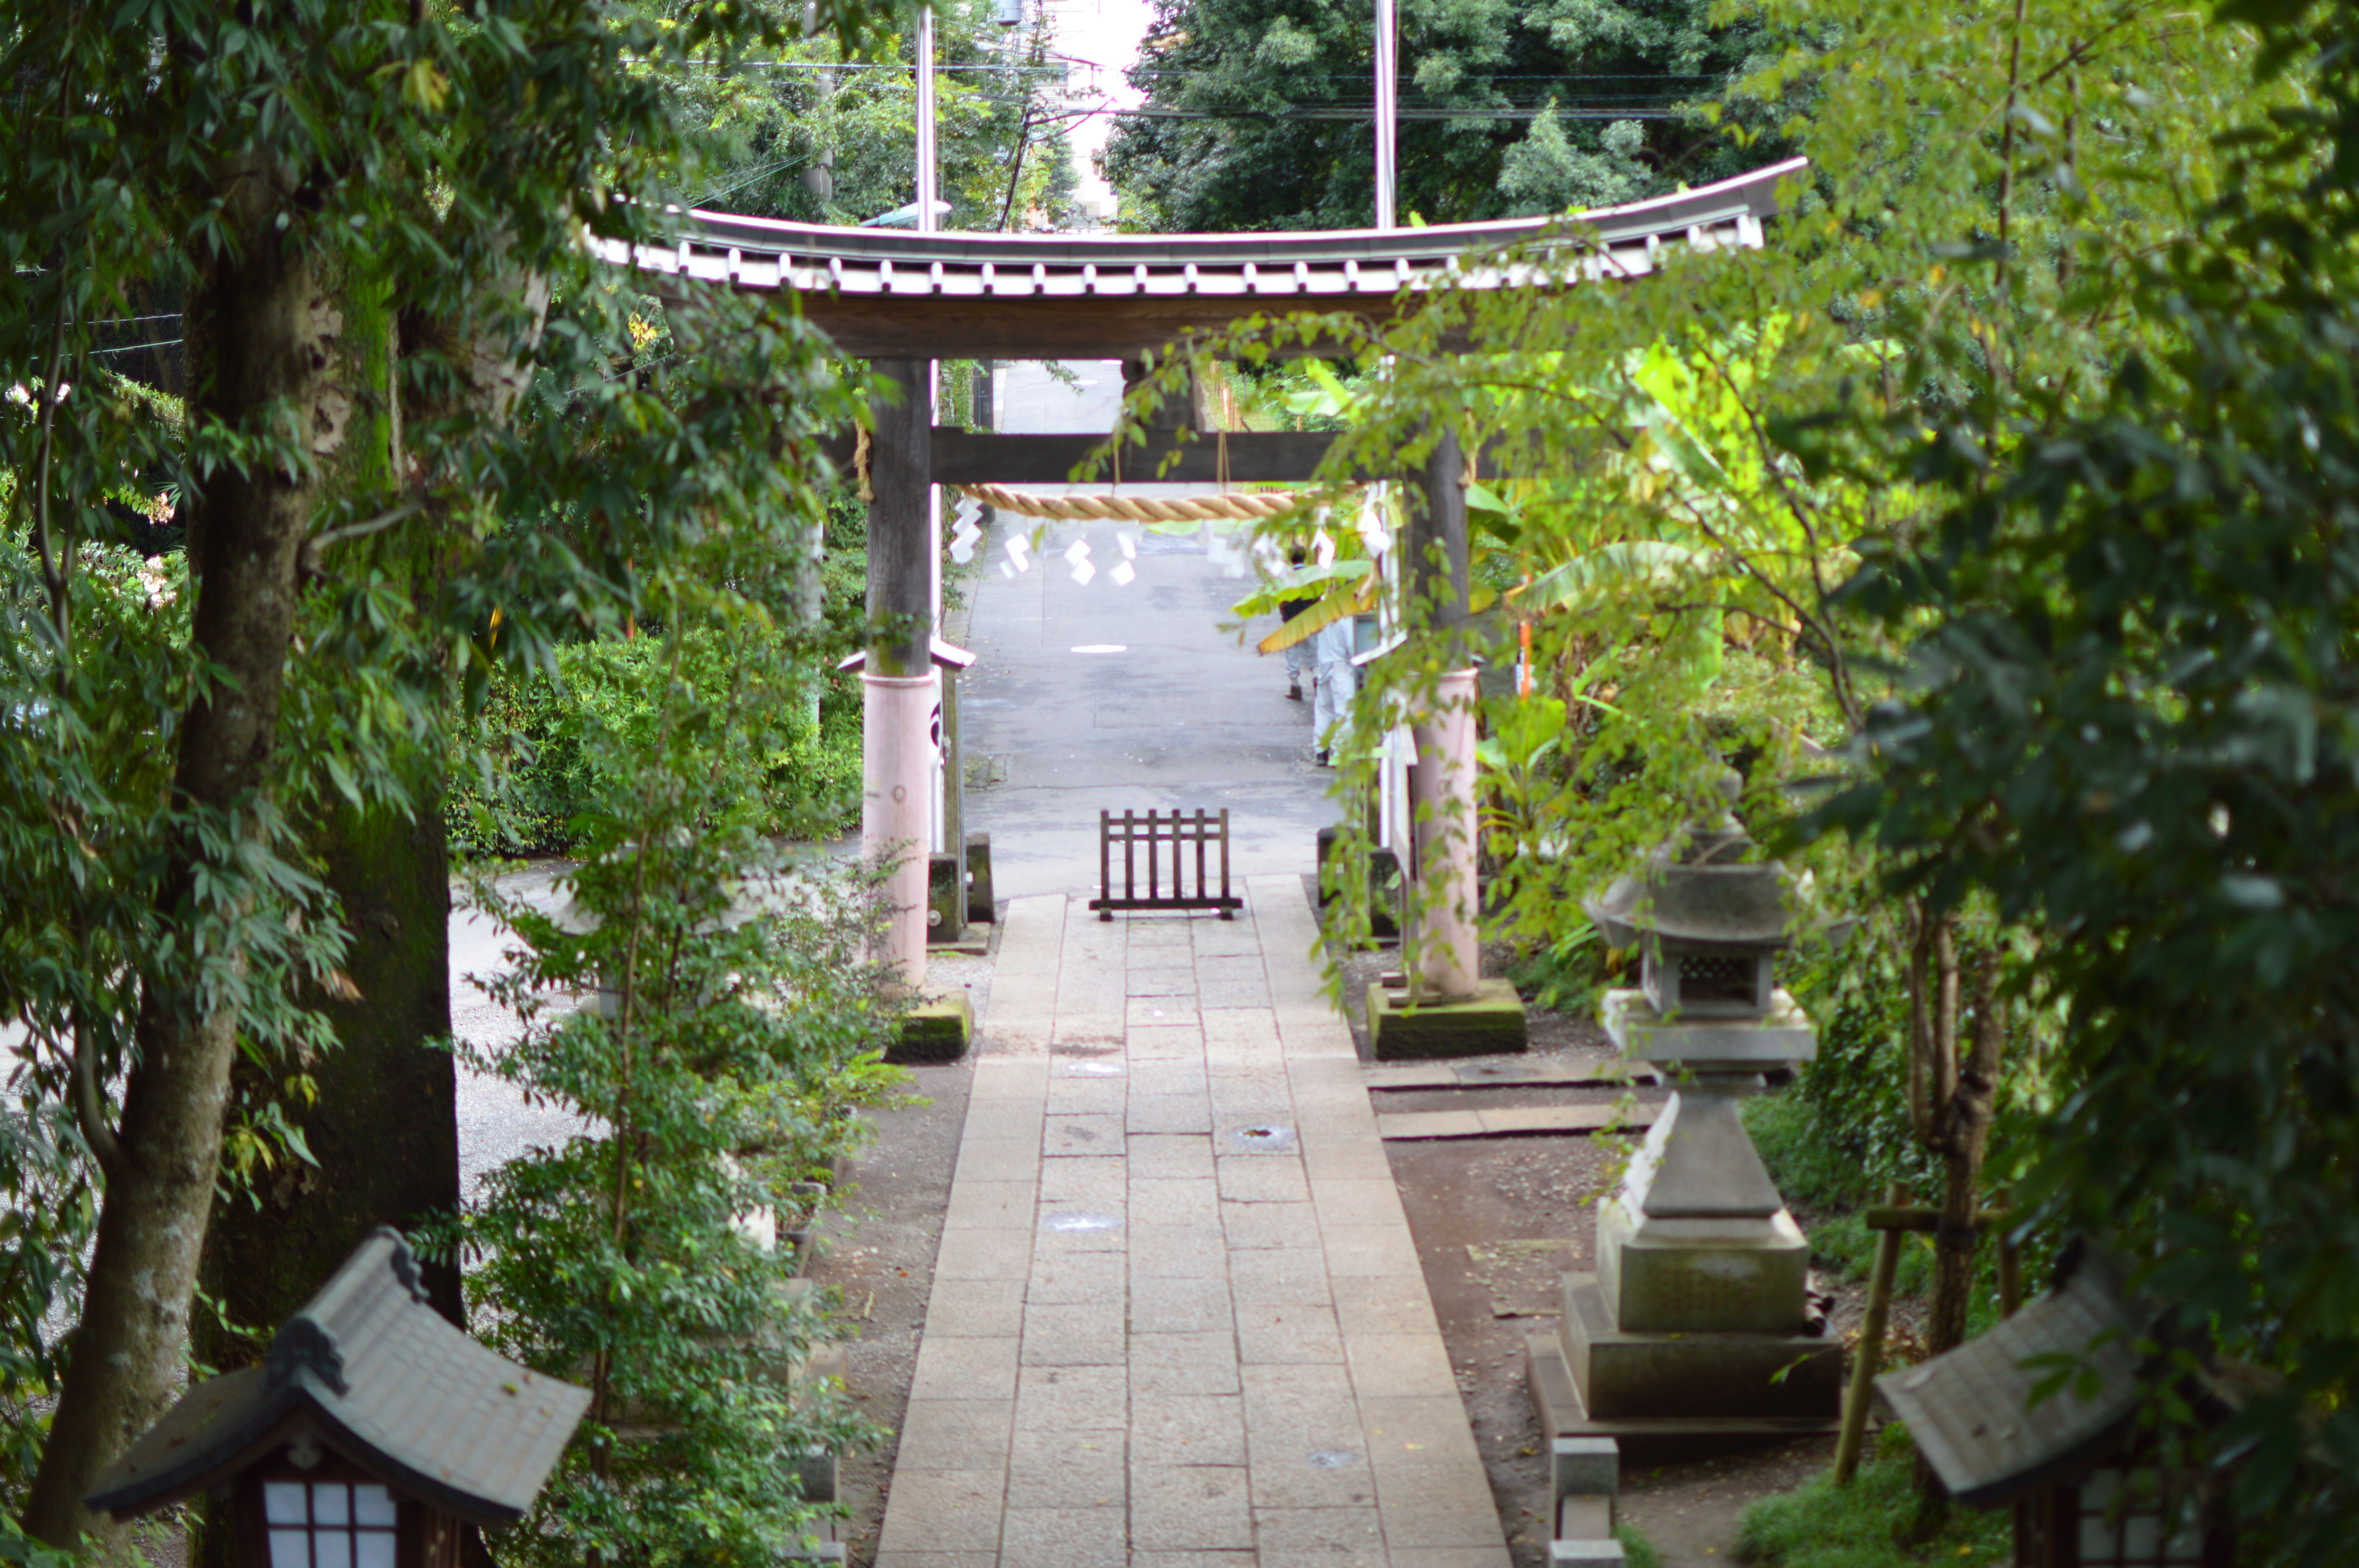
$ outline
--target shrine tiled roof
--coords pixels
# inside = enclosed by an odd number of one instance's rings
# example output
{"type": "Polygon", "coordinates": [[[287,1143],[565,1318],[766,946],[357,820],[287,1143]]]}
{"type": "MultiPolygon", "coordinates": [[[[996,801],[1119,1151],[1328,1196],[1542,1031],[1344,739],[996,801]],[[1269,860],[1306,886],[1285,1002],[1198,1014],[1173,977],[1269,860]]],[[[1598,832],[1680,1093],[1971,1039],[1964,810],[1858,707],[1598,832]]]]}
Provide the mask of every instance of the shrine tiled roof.
{"type": "Polygon", "coordinates": [[[92,1510],[130,1517],[224,1481],[262,1459],[303,1427],[397,1490],[483,1526],[508,1524],[527,1509],[588,1406],[588,1391],[512,1363],[456,1329],[426,1302],[414,1260],[397,1232],[379,1228],[275,1336],[264,1365],[235,1370],[195,1386],[112,1467],[84,1501],[92,1510]]]}
{"type": "Polygon", "coordinates": [[[2152,1310],[2124,1292],[2118,1263],[2085,1244],[2067,1250],[2056,1284],[1986,1333],[1916,1368],[1881,1374],[1875,1383],[1952,1498],[1970,1506],[1991,1506],[2010,1500],[2033,1487],[2066,1477],[2121,1439],[2141,1400],[2139,1337],[2151,1321],[2152,1310]],[[2086,1375],[2061,1376],[2060,1385],[2036,1404],[2032,1394],[2067,1365],[2086,1375]]]}

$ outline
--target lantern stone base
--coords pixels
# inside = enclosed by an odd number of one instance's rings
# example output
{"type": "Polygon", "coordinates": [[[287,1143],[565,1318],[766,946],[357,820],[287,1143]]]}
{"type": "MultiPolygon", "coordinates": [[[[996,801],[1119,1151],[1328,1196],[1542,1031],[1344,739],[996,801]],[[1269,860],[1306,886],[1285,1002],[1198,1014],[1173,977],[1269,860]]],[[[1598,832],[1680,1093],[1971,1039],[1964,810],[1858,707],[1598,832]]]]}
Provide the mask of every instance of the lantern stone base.
{"type": "Polygon", "coordinates": [[[995,919],[990,836],[987,832],[971,832],[965,835],[965,849],[967,904],[965,917],[970,925],[992,925],[995,919]]]}
{"type": "Polygon", "coordinates": [[[1658,1218],[1637,1214],[1623,1197],[1601,1203],[1598,1219],[1598,1269],[1595,1281],[1616,1325],[1635,1332],[1658,1334],[1731,1333],[1784,1336],[1798,1332],[1808,1321],[1809,1243],[1790,1215],[1782,1209],[1768,1218],[1658,1218]]]}
{"type": "Polygon", "coordinates": [[[1832,1420],[1840,1413],[1844,1357],[1839,1341],[1793,1335],[1723,1333],[1694,1334],[1639,1333],[1617,1327],[1593,1276],[1569,1275],[1558,1338],[1565,1364],[1584,1411],[1598,1421],[1632,1417],[1748,1417],[1832,1420]]]}
{"type": "Polygon", "coordinates": [[[1370,986],[1366,994],[1366,1013],[1374,1058],[1384,1061],[1520,1053],[1527,1049],[1527,1024],[1523,1002],[1510,981],[1495,978],[1479,980],[1475,997],[1461,1001],[1421,1000],[1410,1012],[1406,990],[1378,983],[1370,986]]]}
{"type": "MultiPolygon", "coordinates": [[[[1369,936],[1379,939],[1397,938],[1400,933],[1398,912],[1403,881],[1397,854],[1390,848],[1374,847],[1366,853],[1369,936]]],[[[1338,896],[1325,888],[1324,871],[1340,835],[1340,828],[1331,826],[1319,828],[1315,835],[1315,860],[1322,874],[1319,903],[1322,914],[1338,896]]]]}
{"type": "Polygon", "coordinates": [[[1598,1206],[1598,1283],[1617,1328],[1642,1333],[1731,1333],[1783,1336],[1800,1332],[1808,1324],[1808,1243],[1781,1200],[1736,1114],[1738,1101],[1758,1079],[1755,1076],[1714,1073],[1691,1076],[1658,1117],[1617,1193],[1598,1206]]]}
{"type": "Polygon", "coordinates": [[[903,1018],[897,1039],[885,1053],[886,1061],[897,1065],[929,1065],[955,1061],[964,1054],[973,1037],[974,1024],[973,1005],[963,989],[919,1000],[903,1018]]]}
{"type": "Polygon", "coordinates": [[[1617,1445],[1623,1465],[1650,1465],[1735,1452],[1765,1443],[1780,1443],[1805,1437],[1834,1435],[1841,1417],[1714,1416],[1694,1417],[1595,1417],[1586,1411],[1571,1376],[1559,1335],[1549,1333],[1530,1336],[1526,1344],[1527,1383],[1543,1434],[1557,1438],[1610,1438],[1617,1445]]]}

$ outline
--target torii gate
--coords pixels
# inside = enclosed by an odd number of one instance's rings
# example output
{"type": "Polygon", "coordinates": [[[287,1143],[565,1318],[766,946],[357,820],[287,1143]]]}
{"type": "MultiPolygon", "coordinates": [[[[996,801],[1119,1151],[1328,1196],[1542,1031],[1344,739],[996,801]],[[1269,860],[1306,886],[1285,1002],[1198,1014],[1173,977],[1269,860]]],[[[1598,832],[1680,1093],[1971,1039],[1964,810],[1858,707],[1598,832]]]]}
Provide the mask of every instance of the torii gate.
{"type": "MultiPolygon", "coordinates": [[[[873,405],[867,557],[869,644],[864,667],[863,846],[873,858],[904,847],[886,885],[892,918],[886,957],[911,987],[923,983],[934,679],[929,654],[939,559],[930,497],[935,483],[1062,483],[1103,434],[1001,436],[934,427],[929,401],[936,359],[1123,361],[1126,384],[1141,377],[1146,362],[1256,314],[1350,313],[1376,327],[1411,312],[1440,286],[1455,259],[1575,234],[1597,247],[1588,269],[1596,277],[1643,276],[1666,243],[1712,249],[1758,249],[1777,182],[1806,166],[1798,158],[1673,196],[1574,215],[1413,229],[1249,234],[1104,235],[973,234],[840,228],[692,211],[672,249],[605,242],[606,259],[640,270],[794,297],[803,316],[903,389],[901,402],[873,405]]],[[[1420,988],[1444,1001],[1472,995],[1476,977],[1473,671],[1446,674],[1428,710],[1412,718],[1411,799],[1428,806],[1427,825],[1405,864],[1423,882],[1420,988]]],[[[1405,538],[1414,598],[1439,607],[1430,624],[1445,630],[1466,616],[1470,582],[1462,463],[1455,438],[1445,436],[1419,470],[1398,475],[1416,496],[1405,538]]],[[[1224,438],[1226,478],[1243,482],[1310,481],[1333,438],[1321,433],[1233,433],[1224,438]]],[[[1140,462],[1168,481],[1217,481],[1214,444],[1156,432],[1140,462]]],[[[1519,280],[1496,270],[1473,275],[1478,287],[1515,287],[1519,280]]]]}

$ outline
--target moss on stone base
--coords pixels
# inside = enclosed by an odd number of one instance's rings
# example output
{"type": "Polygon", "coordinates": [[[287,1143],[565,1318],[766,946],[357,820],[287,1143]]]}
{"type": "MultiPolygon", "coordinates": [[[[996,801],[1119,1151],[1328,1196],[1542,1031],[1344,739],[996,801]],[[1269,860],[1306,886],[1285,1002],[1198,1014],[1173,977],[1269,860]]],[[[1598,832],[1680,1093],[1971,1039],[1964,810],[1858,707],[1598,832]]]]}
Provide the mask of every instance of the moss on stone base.
{"type": "Polygon", "coordinates": [[[1424,1001],[1410,1011],[1405,993],[1376,984],[1369,987],[1366,1002],[1373,1056],[1383,1061],[1469,1056],[1525,1052],[1528,1044],[1525,1006],[1509,980],[1495,978],[1479,980],[1476,997],[1461,1002],[1424,1001]]]}
{"type": "Polygon", "coordinates": [[[966,993],[962,990],[919,1001],[905,1017],[896,1044],[886,1054],[886,1061],[902,1065],[938,1064],[957,1060],[966,1053],[974,1030],[973,1010],[966,993]]]}

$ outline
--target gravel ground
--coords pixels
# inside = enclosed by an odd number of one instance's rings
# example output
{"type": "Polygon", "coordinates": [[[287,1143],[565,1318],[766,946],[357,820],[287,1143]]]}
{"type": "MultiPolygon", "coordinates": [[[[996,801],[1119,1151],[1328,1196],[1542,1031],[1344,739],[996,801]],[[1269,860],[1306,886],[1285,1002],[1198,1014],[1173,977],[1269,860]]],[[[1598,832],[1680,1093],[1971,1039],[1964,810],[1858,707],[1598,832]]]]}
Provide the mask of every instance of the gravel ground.
{"type": "MultiPolygon", "coordinates": [[[[499,1078],[470,1071],[462,1061],[458,1072],[457,1100],[462,1197],[473,1198],[484,1173],[532,1147],[559,1145],[590,1124],[554,1107],[527,1105],[521,1091],[499,1078]]],[[[522,1030],[515,1014],[492,1001],[477,983],[509,968],[506,951],[516,940],[488,916],[465,905],[465,886],[454,883],[450,931],[451,1023],[454,1039],[495,1053],[516,1041],[522,1030]]],[[[546,910],[560,897],[558,883],[571,868],[570,860],[539,860],[496,881],[499,891],[546,910]]]]}
{"type": "MultiPolygon", "coordinates": [[[[809,1272],[832,1292],[846,1337],[845,1387],[868,1418],[896,1434],[906,1409],[973,1075],[972,1054],[959,1062],[910,1068],[907,1097],[897,1106],[864,1113],[875,1133],[869,1146],[840,1167],[838,1188],[819,1232],[809,1272]]],[[[852,1513],[842,1531],[854,1568],[872,1562],[898,1440],[890,1436],[876,1453],[846,1458],[840,1470],[840,1487],[852,1513]]],[[[987,1015],[992,968],[988,957],[951,955],[929,957],[928,990],[966,989],[981,1026],[987,1015]]]]}

